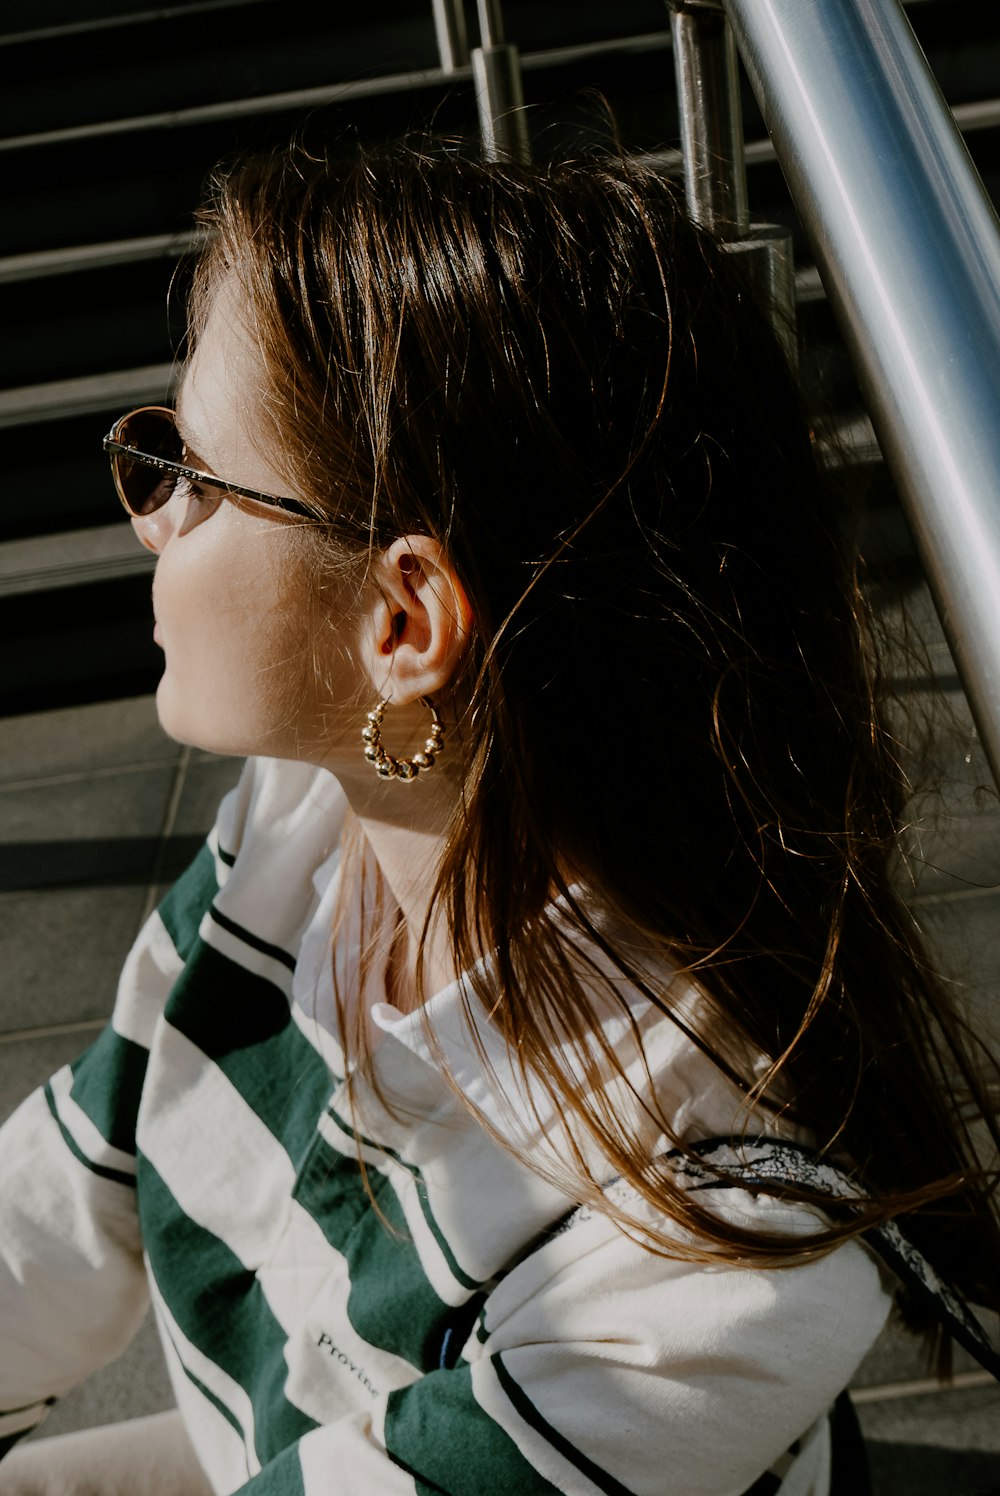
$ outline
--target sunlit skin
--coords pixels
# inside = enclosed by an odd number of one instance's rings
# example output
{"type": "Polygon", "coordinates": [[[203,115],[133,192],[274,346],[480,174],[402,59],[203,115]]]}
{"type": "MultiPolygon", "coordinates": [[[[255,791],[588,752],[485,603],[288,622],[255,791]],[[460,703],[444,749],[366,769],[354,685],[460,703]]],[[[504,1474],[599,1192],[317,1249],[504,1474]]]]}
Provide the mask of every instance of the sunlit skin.
{"type": "MultiPolygon", "coordinates": [[[[401,537],[380,557],[360,599],[353,593],[326,605],[328,627],[318,626],[309,541],[300,527],[266,506],[180,486],[157,514],[132,520],[138,538],[158,556],[153,588],[156,639],[164,651],[164,672],[156,696],[161,725],[174,739],[222,754],[284,757],[309,761],[329,769],[343,786],[403,915],[394,976],[394,999],[407,1007],[415,990],[415,951],[461,780],[461,748],[455,731],[434,768],[410,784],[381,780],[363,757],[361,734],[367,712],[379,699],[390,699],[382,734],[390,753],[408,755],[421,748],[430,720],[419,697],[433,695],[450,727],[446,693],[468,641],[468,607],[440,546],[427,536],[401,537]]],[[[262,492],[295,496],[294,488],[254,441],[253,413],[263,397],[258,356],[227,287],[217,297],[179,390],[176,411],[189,465],[262,492]]],[[[431,931],[424,988],[429,994],[455,977],[442,930],[431,931]]]]}

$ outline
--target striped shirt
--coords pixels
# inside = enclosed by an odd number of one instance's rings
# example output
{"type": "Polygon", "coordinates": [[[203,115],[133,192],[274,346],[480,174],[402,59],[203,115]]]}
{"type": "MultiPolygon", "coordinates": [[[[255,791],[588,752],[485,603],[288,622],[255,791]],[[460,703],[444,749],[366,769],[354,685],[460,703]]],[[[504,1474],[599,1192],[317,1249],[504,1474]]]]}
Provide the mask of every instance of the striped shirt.
{"type": "MultiPolygon", "coordinates": [[[[544,1162],[558,1163],[560,1122],[532,1095],[484,1017],[474,1043],[458,983],[429,999],[435,1037],[454,1080],[504,1138],[514,1126],[533,1167],[488,1133],[450,1086],[416,1016],[386,1003],[375,960],[367,978],[378,1092],[363,1083],[347,1094],[332,991],[358,988],[360,932],[347,921],[329,950],[345,801],[331,776],[302,765],[253,759],[224,803],[206,847],[145,927],[124,968],[112,1023],[87,1052],[26,1102],[3,1127],[0,1165],[0,1440],[8,1445],[41,1420],[49,1404],[127,1345],[152,1300],[178,1404],[210,1481],[218,1491],[260,1496],[532,1496],[536,1493],[739,1496],[748,1491],[825,1496],[829,1481],[828,1410],[884,1324],[892,1298],[874,1258],[854,1242],[810,1264],[778,1270],[702,1265],[643,1250],[598,1210],[579,1206],[544,1162]]],[[[634,995],[632,1005],[659,1097],[683,1142],[731,1131],[740,1098],[680,1030],[634,995]]],[[[817,1221],[806,1208],[733,1188],[707,1192],[719,1216],[762,1229],[807,1232],[817,1221]]],[[[627,1063],[632,1023],[613,1013],[605,1031],[627,1063]]]]}

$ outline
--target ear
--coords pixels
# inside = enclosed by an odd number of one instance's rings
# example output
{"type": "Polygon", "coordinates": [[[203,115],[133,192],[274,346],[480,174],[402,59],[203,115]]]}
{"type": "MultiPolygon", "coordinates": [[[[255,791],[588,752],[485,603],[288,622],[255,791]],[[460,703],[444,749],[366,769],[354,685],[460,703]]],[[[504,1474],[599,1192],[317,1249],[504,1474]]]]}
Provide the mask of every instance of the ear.
{"type": "Polygon", "coordinates": [[[376,588],[363,643],[366,665],[376,693],[400,706],[423,696],[434,696],[447,689],[462,660],[473,625],[468,599],[442,544],[431,537],[417,535],[399,538],[380,556],[371,576],[376,588]]]}

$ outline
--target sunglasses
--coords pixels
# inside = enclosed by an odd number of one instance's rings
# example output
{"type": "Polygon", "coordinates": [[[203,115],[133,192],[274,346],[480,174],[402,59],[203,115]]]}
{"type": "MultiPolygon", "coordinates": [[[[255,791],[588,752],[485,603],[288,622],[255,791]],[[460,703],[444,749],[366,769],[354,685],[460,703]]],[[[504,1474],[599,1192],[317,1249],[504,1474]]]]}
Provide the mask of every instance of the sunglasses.
{"type": "Polygon", "coordinates": [[[222,494],[252,500],[298,516],[315,519],[314,513],[296,499],[262,493],[192,468],[184,463],[185,444],[177,428],[174,410],[163,407],[143,407],[121,417],[103,440],[103,448],[109,455],[115,487],[127,513],[136,518],[151,516],[169,501],[180,479],[198,487],[205,486],[222,494]]]}

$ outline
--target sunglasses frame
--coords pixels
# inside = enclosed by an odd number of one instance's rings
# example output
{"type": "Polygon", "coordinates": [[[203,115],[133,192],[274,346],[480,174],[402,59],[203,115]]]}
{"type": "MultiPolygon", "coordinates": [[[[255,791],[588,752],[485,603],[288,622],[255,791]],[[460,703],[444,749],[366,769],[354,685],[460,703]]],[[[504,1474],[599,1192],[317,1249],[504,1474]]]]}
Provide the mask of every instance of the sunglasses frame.
{"type": "Polygon", "coordinates": [[[263,504],[294,516],[315,520],[316,516],[306,505],[295,499],[267,494],[233,483],[214,475],[146,453],[117,439],[121,426],[134,416],[152,414],[168,416],[176,431],[176,413],[172,408],[161,406],[146,406],[137,408],[120,417],[103,440],[103,450],[109,454],[116,491],[125,511],[133,518],[149,517],[135,512],[126,499],[116,468],[115,457],[126,457],[147,467],[217,489],[223,493],[263,504]]]}

